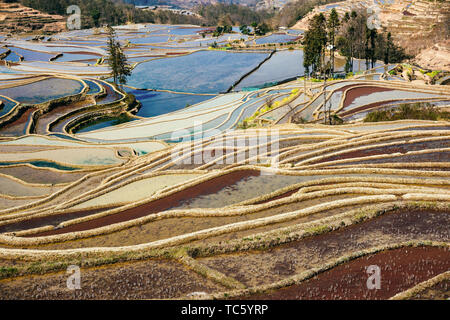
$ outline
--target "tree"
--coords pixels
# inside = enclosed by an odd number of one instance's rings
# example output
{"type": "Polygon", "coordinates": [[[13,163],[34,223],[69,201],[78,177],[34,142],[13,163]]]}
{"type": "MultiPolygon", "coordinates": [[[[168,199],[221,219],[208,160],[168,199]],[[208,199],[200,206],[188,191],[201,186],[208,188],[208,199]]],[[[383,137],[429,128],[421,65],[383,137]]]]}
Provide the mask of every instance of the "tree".
{"type": "Polygon", "coordinates": [[[371,64],[371,68],[373,68],[375,63],[375,49],[376,45],[375,43],[377,36],[377,30],[375,29],[369,29],[366,25],[365,34],[365,54],[366,70],[370,69],[369,68],[369,63],[371,64]]]}
{"type": "Polygon", "coordinates": [[[117,86],[117,84],[123,85],[127,83],[127,77],[132,75],[132,66],[128,63],[127,58],[118,40],[114,29],[110,26],[108,26],[108,64],[110,69],[111,69],[115,85],[117,86]]]}
{"type": "Polygon", "coordinates": [[[213,37],[218,37],[226,33],[231,33],[232,31],[232,26],[228,25],[224,25],[222,26],[217,26],[216,29],[213,34],[213,37]]]}
{"type": "Polygon", "coordinates": [[[239,27],[241,33],[245,35],[246,35],[250,34],[251,30],[250,29],[247,25],[242,25],[241,27],[240,25],[240,29],[239,27]]]}
{"type": "Polygon", "coordinates": [[[323,14],[318,14],[313,17],[310,24],[309,28],[306,32],[304,38],[304,66],[307,71],[311,68],[311,72],[323,72],[324,59],[327,40],[326,24],[326,20],[323,14]]]}
{"type": "Polygon", "coordinates": [[[262,23],[262,24],[257,25],[254,30],[255,34],[259,36],[265,35],[265,34],[271,30],[271,29],[266,23],[262,23]]]}
{"type": "Polygon", "coordinates": [[[333,8],[328,19],[327,24],[329,31],[329,35],[330,45],[332,46],[331,53],[331,70],[332,74],[334,73],[335,59],[335,48],[336,42],[335,44],[336,33],[337,29],[340,24],[339,17],[337,12],[335,8],[333,8]]]}
{"type": "Polygon", "coordinates": [[[344,16],[344,22],[348,22],[350,19],[350,15],[347,11],[344,16]]]}
{"type": "Polygon", "coordinates": [[[388,32],[386,39],[386,43],[384,55],[384,62],[386,65],[389,64],[390,60],[390,52],[393,45],[392,37],[390,32],[388,32]]]}

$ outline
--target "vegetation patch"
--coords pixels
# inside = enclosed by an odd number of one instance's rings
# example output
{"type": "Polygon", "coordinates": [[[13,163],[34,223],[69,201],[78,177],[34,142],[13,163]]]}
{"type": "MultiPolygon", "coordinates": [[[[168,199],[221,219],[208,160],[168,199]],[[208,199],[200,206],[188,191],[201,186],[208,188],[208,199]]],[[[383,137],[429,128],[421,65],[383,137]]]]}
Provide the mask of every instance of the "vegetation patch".
{"type": "Polygon", "coordinates": [[[413,104],[402,104],[397,108],[392,108],[385,110],[378,110],[370,112],[365,118],[363,122],[397,121],[396,120],[412,119],[417,120],[430,120],[434,121],[443,120],[449,120],[450,116],[450,112],[444,110],[440,110],[428,103],[417,103],[413,104]]]}

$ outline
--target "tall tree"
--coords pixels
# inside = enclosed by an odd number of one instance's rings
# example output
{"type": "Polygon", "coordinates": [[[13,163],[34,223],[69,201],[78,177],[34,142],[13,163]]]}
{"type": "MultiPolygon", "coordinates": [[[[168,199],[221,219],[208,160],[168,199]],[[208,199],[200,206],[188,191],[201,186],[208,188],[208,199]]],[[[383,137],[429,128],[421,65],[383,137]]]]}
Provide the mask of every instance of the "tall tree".
{"type": "Polygon", "coordinates": [[[354,69],[354,59],[353,61],[354,55],[354,43],[355,29],[353,25],[350,25],[348,28],[349,39],[350,47],[350,61],[349,65],[351,68],[351,73],[354,69]]]}
{"type": "Polygon", "coordinates": [[[127,83],[127,77],[131,75],[132,71],[132,66],[128,63],[127,58],[122,48],[120,43],[117,39],[115,31],[111,26],[108,26],[108,65],[111,70],[115,85],[117,86],[117,84],[123,85],[127,83]]]}
{"type": "Polygon", "coordinates": [[[329,38],[330,45],[332,46],[331,51],[331,71],[334,75],[335,59],[336,33],[338,28],[340,24],[340,22],[338,14],[335,8],[333,8],[328,19],[327,24],[329,32],[328,34],[329,38]]]}
{"type": "Polygon", "coordinates": [[[386,38],[386,42],[384,56],[384,62],[386,65],[389,64],[390,60],[390,55],[391,49],[393,46],[392,36],[390,32],[389,31],[386,38]]]}
{"type": "Polygon", "coordinates": [[[366,26],[365,31],[365,54],[366,70],[370,69],[369,68],[369,63],[371,66],[371,68],[373,68],[375,64],[376,60],[375,56],[376,50],[377,30],[375,29],[371,29],[366,26]]]}
{"type": "Polygon", "coordinates": [[[378,35],[377,30],[375,29],[371,29],[369,32],[370,50],[370,56],[371,68],[374,68],[376,61],[376,55],[375,57],[376,49],[376,42],[378,35]]]}
{"type": "Polygon", "coordinates": [[[327,41],[326,20],[323,14],[318,14],[313,17],[310,24],[309,28],[306,32],[304,38],[304,65],[305,69],[309,71],[310,67],[312,72],[324,72],[325,52],[327,41]]]}

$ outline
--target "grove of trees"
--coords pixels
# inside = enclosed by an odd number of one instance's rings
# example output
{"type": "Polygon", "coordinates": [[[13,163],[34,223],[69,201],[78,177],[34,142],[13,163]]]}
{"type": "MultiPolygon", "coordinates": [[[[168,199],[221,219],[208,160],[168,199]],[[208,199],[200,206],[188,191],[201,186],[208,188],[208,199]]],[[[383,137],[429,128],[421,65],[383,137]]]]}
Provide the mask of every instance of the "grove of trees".
{"type": "Polygon", "coordinates": [[[335,51],[337,51],[346,58],[345,72],[353,71],[354,61],[355,58],[365,60],[366,69],[373,68],[377,60],[384,61],[386,64],[391,63],[400,62],[410,57],[401,48],[393,43],[391,34],[373,29],[367,27],[367,14],[363,11],[347,13],[340,18],[334,8],[327,19],[322,13],[316,15],[311,19],[309,30],[305,31],[304,43],[304,67],[307,72],[326,74],[333,74],[335,71],[335,51]],[[327,48],[330,50],[330,57],[329,61],[326,60],[327,48]]]}
{"type": "Polygon", "coordinates": [[[111,71],[115,85],[117,86],[118,84],[123,85],[127,83],[127,77],[132,74],[132,66],[128,63],[126,55],[123,51],[120,43],[117,39],[115,31],[111,26],[107,26],[108,34],[108,50],[107,48],[108,55],[107,59],[108,61],[108,65],[111,71]]]}

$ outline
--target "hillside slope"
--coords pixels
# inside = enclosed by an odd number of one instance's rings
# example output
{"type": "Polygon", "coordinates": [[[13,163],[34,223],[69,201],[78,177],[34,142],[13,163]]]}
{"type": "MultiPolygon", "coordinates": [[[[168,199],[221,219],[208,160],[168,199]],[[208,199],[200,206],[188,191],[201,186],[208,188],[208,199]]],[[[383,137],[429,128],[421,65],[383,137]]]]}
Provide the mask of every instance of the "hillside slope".
{"type": "MultiPolygon", "coordinates": [[[[424,67],[439,69],[450,70],[449,43],[449,33],[450,1],[437,1],[417,0],[413,1],[403,0],[394,0],[389,3],[386,1],[377,1],[380,10],[378,15],[382,28],[391,33],[396,43],[404,47],[407,53],[417,57],[416,61],[424,67]]],[[[367,10],[367,8],[375,6],[373,0],[356,1],[354,0],[347,0],[336,4],[319,6],[298,22],[293,29],[307,29],[311,19],[315,14],[322,13],[326,15],[335,7],[340,16],[352,10],[367,10]]]]}
{"type": "Polygon", "coordinates": [[[60,32],[66,29],[66,21],[64,17],[57,15],[51,15],[43,13],[39,11],[22,5],[18,3],[8,3],[0,2],[0,31],[5,32],[30,32],[34,31],[53,32],[60,32]]]}

